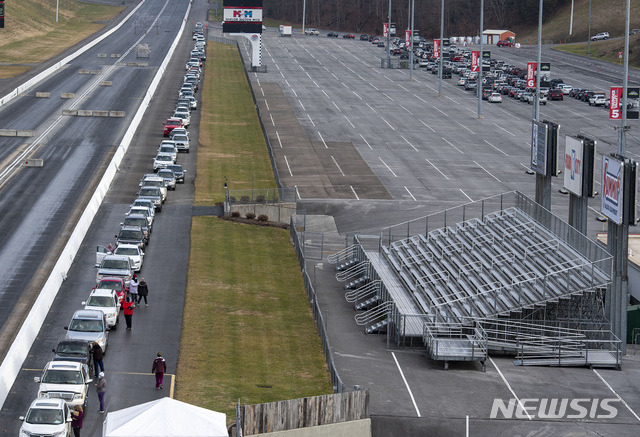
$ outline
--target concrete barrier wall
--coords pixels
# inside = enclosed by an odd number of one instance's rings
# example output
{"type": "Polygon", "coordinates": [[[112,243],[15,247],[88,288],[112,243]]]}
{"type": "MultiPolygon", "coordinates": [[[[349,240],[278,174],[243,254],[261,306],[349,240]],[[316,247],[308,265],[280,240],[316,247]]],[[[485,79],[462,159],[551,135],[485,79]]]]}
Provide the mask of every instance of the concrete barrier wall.
{"type": "MultiPolygon", "coordinates": [[[[0,408],[2,408],[10,390],[35,339],[63,282],[82,242],[120,165],[138,127],[172,56],[185,27],[191,8],[190,2],[178,33],[167,54],[156,74],[124,136],[95,191],[73,231],[45,284],[19,331],[0,367],[0,408]]],[[[107,37],[103,35],[76,52],[74,58],[107,37]]],[[[132,11],[120,25],[110,31],[109,35],[119,28],[139,7],[139,5],[132,11]]],[[[0,104],[7,103],[0,100],[0,104]]]]}
{"type": "Polygon", "coordinates": [[[364,419],[352,421],[299,429],[259,434],[253,434],[253,436],[276,437],[324,437],[328,436],[335,437],[371,437],[371,423],[370,419],[364,419]]]}
{"type": "Polygon", "coordinates": [[[80,48],[75,52],[64,58],[58,62],[17,87],[11,92],[0,99],[0,106],[4,105],[16,97],[21,93],[25,91],[42,80],[50,76],[65,65],[102,41],[118,30],[134,15],[146,0],[141,0],[139,4],[117,25],[97,38],[80,48]]]}
{"type": "Polygon", "coordinates": [[[36,98],[49,98],[50,96],[50,92],[36,92],[35,94],[36,98]]]}

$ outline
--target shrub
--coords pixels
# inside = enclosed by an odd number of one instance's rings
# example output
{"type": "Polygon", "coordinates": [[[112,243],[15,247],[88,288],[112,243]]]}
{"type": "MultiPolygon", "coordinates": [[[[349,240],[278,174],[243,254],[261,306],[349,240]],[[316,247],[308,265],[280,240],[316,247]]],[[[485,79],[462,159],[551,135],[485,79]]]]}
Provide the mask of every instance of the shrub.
{"type": "Polygon", "coordinates": [[[267,222],[269,219],[267,215],[263,214],[262,214],[258,216],[258,221],[265,222],[267,222]]]}
{"type": "Polygon", "coordinates": [[[240,202],[248,202],[250,201],[250,197],[246,195],[242,195],[244,196],[241,196],[240,200],[242,201],[240,202]]]}
{"type": "Polygon", "coordinates": [[[236,211],[234,211],[231,213],[231,217],[236,218],[240,218],[241,216],[240,212],[236,211]]]}
{"type": "Polygon", "coordinates": [[[255,200],[256,203],[265,203],[265,196],[261,195],[258,195],[255,200]]]}
{"type": "Polygon", "coordinates": [[[251,220],[255,219],[256,215],[254,213],[250,212],[249,212],[247,213],[246,214],[246,218],[250,220],[251,220]]]}

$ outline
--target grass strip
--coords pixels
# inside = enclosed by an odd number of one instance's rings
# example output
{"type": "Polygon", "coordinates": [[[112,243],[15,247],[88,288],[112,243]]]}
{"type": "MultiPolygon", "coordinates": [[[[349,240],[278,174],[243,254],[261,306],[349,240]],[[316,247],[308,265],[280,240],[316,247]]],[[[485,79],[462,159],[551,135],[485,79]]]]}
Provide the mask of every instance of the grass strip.
{"type": "Polygon", "coordinates": [[[41,0],[25,0],[7,5],[5,24],[2,41],[0,41],[0,62],[7,63],[35,63],[42,62],[58,54],[104,27],[104,22],[114,18],[125,8],[80,2],[76,0],[60,0],[59,23],[55,22],[56,12],[56,2],[41,0]]]}
{"type": "Polygon", "coordinates": [[[195,185],[195,205],[209,205],[224,201],[224,184],[226,178],[230,190],[244,189],[273,188],[277,186],[274,177],[266,145],[251,93],[236,46],[210,42],[207,46],[207,56],[206,75],[202,91],[202,112],[200,124],[197,169],[197,177],[195,185]]]}
{"type": "Polygon", "coordinates": [[[243,403],[250,404],[331,393],[332,389],[320,340],[312,317],[297,261],[287,230],[234,223],[211,217],[193,217],[188,279],[177,373],[176,398],[203,407],[226,413],[231,423],[235,417],[234,406],[238,399],[243,403]]]}
{"type": "MultiPolygon", "coordinates": [[[[602,60],[621,65],[624,60],[619,57],[619,53],[624,51],[624,40],[609,40],[605,41],[591,42],[591,54],[587,53],[588,46],[587,43],[573,44],[554,46],[554,49],[568,53],[592,58],[602,60]]],[[[635,68],[640,68],[640,53],[636,50],[630,50],[629,65],[635,68]]],[[[640,46],[639,35],[634,35],[632,39],[636,40],[636,45],[640,46]]]]}

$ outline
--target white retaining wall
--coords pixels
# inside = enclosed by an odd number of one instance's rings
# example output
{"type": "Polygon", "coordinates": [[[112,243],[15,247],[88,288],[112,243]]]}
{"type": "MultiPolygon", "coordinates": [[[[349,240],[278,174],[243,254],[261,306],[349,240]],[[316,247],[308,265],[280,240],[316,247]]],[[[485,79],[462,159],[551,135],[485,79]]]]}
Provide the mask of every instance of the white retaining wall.
{"type": "MultiPolygon", "coordinates": [[[[173,54],[186,25],[192,4],[191,0],[188,7],[177,35],[156,74],[142,102],[102,178],[69,239],[45,284],[24,322],[0,367],[0,408],[2,408],[10,390],[62,284],[82,242],[116,174],[137,129],[173,54]]],[[[120,25],[98,38],[63,60],[58,67],[45,71],[50,74],[62,65],[95,45],[119,28],[140,6],[139,4],[126,18],[120,25]]],[[[16,94],[36,83],[35,78],[15,89],[16,94]]],[[[38,80],[42,79],[47,75],[39,74],[38,80]]],[[[2,100],[0,105],[6,102],[2,100]]]]}

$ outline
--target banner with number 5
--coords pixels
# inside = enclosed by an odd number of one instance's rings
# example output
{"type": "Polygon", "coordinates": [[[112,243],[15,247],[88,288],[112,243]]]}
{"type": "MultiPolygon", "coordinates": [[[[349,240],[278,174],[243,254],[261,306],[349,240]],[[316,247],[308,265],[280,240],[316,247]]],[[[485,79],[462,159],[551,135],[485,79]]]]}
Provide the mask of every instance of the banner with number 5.
{"type": "Polygon", "coordinates": [[[621,119],[622,116],[620,103],[622,95],[623,87],[610,87],[610,102],[609,119],[621,119]]]}

